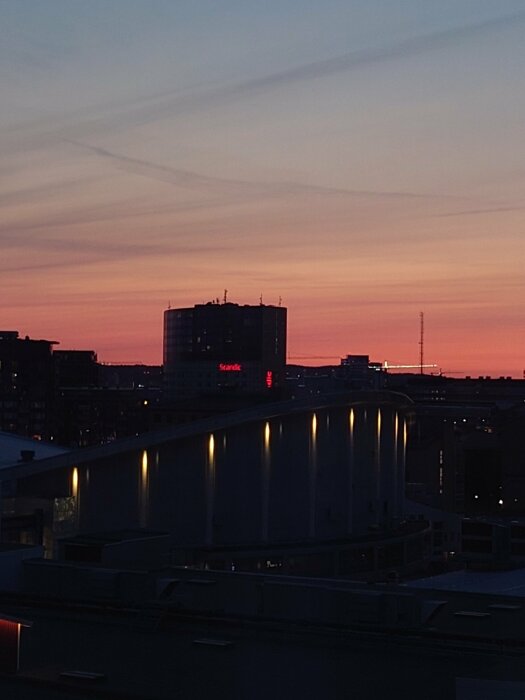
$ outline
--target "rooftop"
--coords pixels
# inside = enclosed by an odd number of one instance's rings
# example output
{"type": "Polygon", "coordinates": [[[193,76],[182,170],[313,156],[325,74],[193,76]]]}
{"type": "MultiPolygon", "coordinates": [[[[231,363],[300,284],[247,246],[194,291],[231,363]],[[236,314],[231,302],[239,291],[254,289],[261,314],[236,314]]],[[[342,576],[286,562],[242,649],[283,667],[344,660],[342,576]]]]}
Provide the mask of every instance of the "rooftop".
{"type": "Polygon", "coordinates": [[[457,571],[412,581],[406,585],[410,587],[439,590],[491,594],[525,597],[525,568],[499,572],[484,572],[464,570],[457,571]]]}
{"type": "Polygon", "coordinates": [[[32,459],[37,460],[53,457],[69,451],[62,447],[38,440],[6,432],[0,432],[0,469],[6,468],[15,465],[24,461],[22,457],[22,452],[26,452],[29,458],[31,452],[34,452],[32,459]]]}

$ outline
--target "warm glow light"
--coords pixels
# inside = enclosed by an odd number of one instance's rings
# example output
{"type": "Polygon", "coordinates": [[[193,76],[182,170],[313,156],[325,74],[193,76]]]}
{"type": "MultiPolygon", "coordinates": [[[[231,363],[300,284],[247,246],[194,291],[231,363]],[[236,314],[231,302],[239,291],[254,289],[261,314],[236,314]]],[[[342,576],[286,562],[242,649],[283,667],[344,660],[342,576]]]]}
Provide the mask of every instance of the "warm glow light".
{"type": "Polygon", "coordinates": [[[382,418],[381,411],[382,410],[378,409],[377,418],[377,430],[378,438],[380,437],[381,433],[381,428],[382,422],[381,424],[382,418]]]}
{"type": "Polygon", "coordinates": [[[350,411],[349,416],[349,422],[350,430],[351,434],[353,434],[355,419],[355,415],[353,407],[350,411]]]}
{"type": "Polygon", "coordinates": [[[269,449],[270,443],[270,434],[271,436],[270,426],[269,422],[266,422],[264,430],[264,441],[265,449],[269,449]]]}
{"type": "Polygon", "coordinates": [[[78,471],[77,467],[74,467],[72,471],[71,486],[72,491],[72,495],[75,499],[78,495],[78,490],[79,478],[78,471]]]}
{"type": "Polygon", "coordinates": [[[312,437],[315,439],[317,431],[317,417],[315,413],[314,413],[312,417],[311,428],[312,433],[312,437]]]}
{"type": "Polygon", "coordinates": [[[141,464],[139,498],[139,521],[141,527],[147,527],[148,511],[148,454],[146,450],[142,451],[141,464]]]}
{"type": "Polygon", "coordinates": [[[213,521],[214,517],[215,480],[215,444],[214,435],[210,433],[208,441],[208,462],[206,468],[206,541],[208,545],[213,543],[214,525],[213,521]]]}
{"type": "Polygon", "coordinates": [[[148,457],[147,452],[148,451],[144,450],[142,456],[142,481],[144,485],[147,481],[148,471],[148,457]]]}

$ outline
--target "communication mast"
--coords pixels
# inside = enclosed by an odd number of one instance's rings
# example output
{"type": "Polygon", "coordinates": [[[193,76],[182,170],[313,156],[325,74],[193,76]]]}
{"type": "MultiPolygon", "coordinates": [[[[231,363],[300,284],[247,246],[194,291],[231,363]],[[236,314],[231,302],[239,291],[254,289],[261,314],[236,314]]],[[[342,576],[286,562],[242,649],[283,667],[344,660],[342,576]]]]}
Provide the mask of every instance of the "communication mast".
{"type": "Polygon", "coordinates": [[[420,311],[419,317],[420,315],[420,338],[419,342],[420,350],[420,374],[424,374],[424,313],[420,311]]]}

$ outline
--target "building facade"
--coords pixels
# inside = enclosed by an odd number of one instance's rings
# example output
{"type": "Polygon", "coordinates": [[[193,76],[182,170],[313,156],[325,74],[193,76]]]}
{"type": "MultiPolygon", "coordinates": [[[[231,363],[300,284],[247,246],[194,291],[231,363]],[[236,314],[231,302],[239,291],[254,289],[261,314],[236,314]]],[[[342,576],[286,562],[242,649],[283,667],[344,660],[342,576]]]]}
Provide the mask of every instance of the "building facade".
{"type": "Polygon", "coordinates": [[[28,337],[20,338],[17,331],[0,331],[0,430],[32,437],[49,438],[52,433],[51,420],[54,384],[52,349],[55,341],[33,340],[28,337]]]}
{"type": "Polygon", "coordinates": [[[164,350],[163,355],[166,398],[173,399],[199,396],[276,394],[284,386],[286,358],[286,326],[287,310],[283,307],[263,305],[253,306],[228,303],[210,303],[187,308],[167,309],[164,315],[164,350]]]}

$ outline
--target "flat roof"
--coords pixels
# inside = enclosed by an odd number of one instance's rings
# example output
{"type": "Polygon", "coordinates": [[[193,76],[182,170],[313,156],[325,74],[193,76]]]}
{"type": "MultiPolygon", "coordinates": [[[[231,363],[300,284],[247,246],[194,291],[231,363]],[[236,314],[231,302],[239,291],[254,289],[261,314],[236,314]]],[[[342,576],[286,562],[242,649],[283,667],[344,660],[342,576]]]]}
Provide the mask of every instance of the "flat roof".
{"type": "Polygon", "coordinates": [[[7,552],[20,551],[27,551],[37,549],[43,546],[39,544],[32,544],[10,543],[0,543],[0,554],[7,552]]]}
{"type": "Polygon", "coordinates": [[[34,451],[34,460],[40,460],[52,457],[68,452],[67,449],[50,443],[11,433],[0,431],[0,469],[1,469],[26,462],[21,462],[21,451],[34,451]]]}
{"type": "Polygon", "coordinates": [[[60,543],[84,545],[100,545],[111,544],[135,540],[139,540],[150,539],[169,536],[169,533],[164,531],[146,530],[133,530],[118,530],[109,532],[89,533],[84,533],[69,537],[61,538],[60,543]]]}
{"type": "Polygon", "coordinates": [[[484,572],[465,570],[451,572],[431,577],[414,580],[406,583],[406,587],[426,589],[504,595],[520,597],[525,597],[525,567],[508,571],[484,572]]]}

